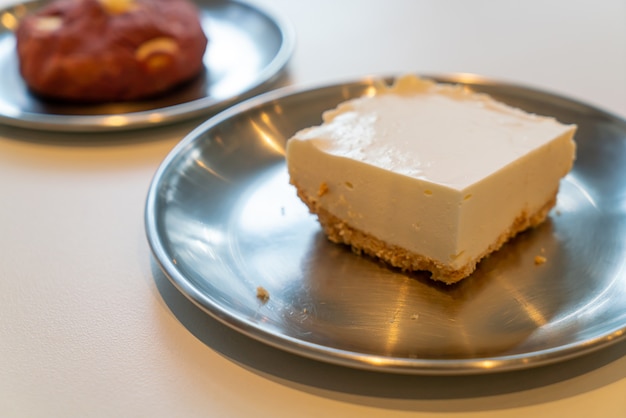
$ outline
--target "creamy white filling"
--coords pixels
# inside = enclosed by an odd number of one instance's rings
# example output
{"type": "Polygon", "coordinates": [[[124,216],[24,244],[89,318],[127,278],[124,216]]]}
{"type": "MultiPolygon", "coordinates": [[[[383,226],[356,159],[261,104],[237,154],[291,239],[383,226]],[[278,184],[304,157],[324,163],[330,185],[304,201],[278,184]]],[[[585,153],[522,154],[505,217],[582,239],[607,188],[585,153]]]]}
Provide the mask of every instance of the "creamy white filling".
{"type": "Polygon", "coordinates": [[[351,100],[324,114],[324,124],[298,132],[287,144],[287,161],[291,178],[310,196],[318,199],[318,204],[353,227],[395,245],[455,267],[461,267],[481,254],[504,232],[523,211],[531,215],[544,205],[558,188],[559,181],[571,168],[575,152],[573,137],[576,126],[559,124],[555,119],[530,114],[497,102],[486,95],[473,93],[462,87],[437,84],[408,75],[390,88],[379,87],[376,95],[351,100]],[[328,192],[316,197],[321,183],[327,184],[328,192]]]}

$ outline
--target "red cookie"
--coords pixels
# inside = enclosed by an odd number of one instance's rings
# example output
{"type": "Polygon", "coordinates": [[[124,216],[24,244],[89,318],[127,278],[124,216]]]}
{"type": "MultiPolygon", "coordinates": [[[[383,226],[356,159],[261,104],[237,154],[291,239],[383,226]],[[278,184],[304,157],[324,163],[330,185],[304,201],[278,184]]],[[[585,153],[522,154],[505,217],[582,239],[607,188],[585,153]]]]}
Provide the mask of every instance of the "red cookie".
{"type": "Polygon", "coordinates": [[[45,97],[70,101],[93,102],[126,101],[152,97],[167,91],[199,74],[203,66],[203,57],[208,40],[202,29],[196,7],[187,0],[57,0],[23,19],[16,31],[17,49],[22,77],[33,92],[45,97]]]}

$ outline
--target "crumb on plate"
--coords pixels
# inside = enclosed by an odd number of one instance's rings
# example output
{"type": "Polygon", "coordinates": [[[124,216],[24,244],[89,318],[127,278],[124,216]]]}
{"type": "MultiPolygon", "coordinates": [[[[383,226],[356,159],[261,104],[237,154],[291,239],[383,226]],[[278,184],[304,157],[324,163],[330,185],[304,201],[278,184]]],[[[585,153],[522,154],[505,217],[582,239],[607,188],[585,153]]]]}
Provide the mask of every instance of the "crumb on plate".
{"type": "Polygon", "coordinates": [[[263,287],[259,285],[256,289],[256,297],[261,301],[264,303],[268,301],[270,297],[270,295],[268,291],[263,287]]]}

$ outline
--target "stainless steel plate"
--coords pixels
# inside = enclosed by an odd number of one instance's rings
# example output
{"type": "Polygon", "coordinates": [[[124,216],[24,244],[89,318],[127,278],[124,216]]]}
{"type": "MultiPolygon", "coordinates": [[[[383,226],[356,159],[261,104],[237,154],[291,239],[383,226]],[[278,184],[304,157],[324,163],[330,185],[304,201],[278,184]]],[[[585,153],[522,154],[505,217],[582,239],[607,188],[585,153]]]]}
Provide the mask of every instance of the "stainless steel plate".
{"type": "Polygon", "coordinates": [[[487,92],[498,99],[532,112],[554,116],[564,122],[578,124],[578,157],[573,170],[563,181],[557,204],[545,225],[523,234],[480,264],[474,275],[452,287],[438,285],[417,274],[408,276],[327,241],[289,184],[284,162],[284,143],[297,129],[320,122],[320,112],[374,87],[369,79],[303,91],[279,90],[239,104],[202,124],[179,144],[159,167],[147,196],[146,223],[148,241],[162,269],[178,289],[208,313],[246,335],[279,348],[308,357],[353,367],[404,373],[441,374],[479,373],[524,368],[575,357],[624,338],[626,327],[626,121],[589,106],[541,91],[475,78],[449,76],[438,80],[463,82],[473,90],[487,92]],[[256,286],[263,286],[271,295],[265,304],[256,297],[256,286]],[[548,261],[535,266],[534,257],[542,253],[548,261]]]}
{"type": "Polygon", "coordinates": [[[201,76],[171,93],[154,100],[85,106],[56,103],[42,100],[31,94],[20,76],[13,32],[20,17],[46,4],[46,0],[38,0],[16,5],[0,11],[0,99],[0,123],[33,129],[67,131],[94,131],[138,128],[177,121],[216,111],[234,102],[257,93],[265,86],[274,81],[288,62],[294,47],[294,34],[290,25],[278,17],[243,2],[219,0],[195,0],[201,12],[202,24],[210,41],[204,59],[206,71],[201,76]]]}

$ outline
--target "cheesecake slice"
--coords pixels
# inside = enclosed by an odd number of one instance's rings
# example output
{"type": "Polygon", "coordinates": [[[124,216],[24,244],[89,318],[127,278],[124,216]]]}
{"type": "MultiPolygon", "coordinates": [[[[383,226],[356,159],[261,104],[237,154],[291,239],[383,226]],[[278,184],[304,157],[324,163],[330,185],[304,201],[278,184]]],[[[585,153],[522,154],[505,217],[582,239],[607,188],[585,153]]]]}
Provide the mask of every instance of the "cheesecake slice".
{"type": "Polygon", "coordinates": [[[574,125],[564,125],[552,118],[530,114],[458,85],[440,84],[414,76],[403,76],[390,86],[381,82],[372,89],[373,94],[344,102],[323,114],[323,124],[298,131],[287,143],[286,157],[290,180],[302,200],[317,217],[328,238],[335,243],[350,245],[356,253],[365,253],[406,271],[425,270],[431,272],[432,279],[452,284],[470,275],[480,261],[517,234],[544,221],[555,203],[560,181],[571,169],[575,156],[574,125]]]}

